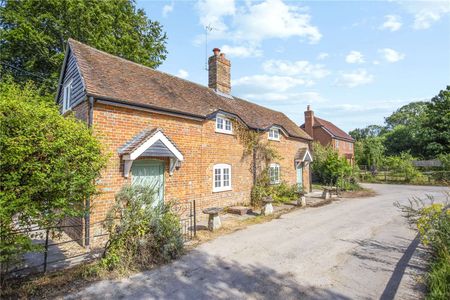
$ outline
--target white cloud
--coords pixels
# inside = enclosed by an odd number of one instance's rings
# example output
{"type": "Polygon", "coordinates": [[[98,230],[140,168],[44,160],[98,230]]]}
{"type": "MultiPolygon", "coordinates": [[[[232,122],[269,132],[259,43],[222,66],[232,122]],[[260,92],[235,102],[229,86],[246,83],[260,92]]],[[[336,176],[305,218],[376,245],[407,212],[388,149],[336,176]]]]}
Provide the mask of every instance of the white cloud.
{"type": "Polygon", "coordinates": [[[228,29],[227,25],[225,24],[224,17],[234,15],[236,11],[235,4],[234,0],[223,0],[219,1],[213,0],[199,0],[196,6],[198,11],[200,15],[200,24],[205,27],[210,26],[214,28],[213,34],[220,34],[224,32],[228,29]]]}
{"type": "Polygon", "coordinates": [[[241,86],[248,87],[252,89],[255,88],[259,90],[262,90],[274,92],[283,92],[295,87],[303,85],[308,86],[314,83],[311,81],[300,78],[296,78],[288,76],[281,76],[259,75],[253,75],[251,76],[245,76],[235,80],[232,80],[232,86],[241,86]]]}
{"type": "Polygon", "coordinates": [[[379,65],[381,63],[377,60],[373,60],[375,61],[371,62],[375,65],[379,65]]]}
{"type": "Polygon", "coordinates": [[[189,75],[188,71],[184,70],[185,69],[180,69],[176,75],[176,76],[181,78],[186,79],[189,75]]]}
{"type": "Polygon", "coordinates": [[[276,102],[280,105],[302,104],[313,103],[322,103],[327,101],[317,92],[313,91],[308,92],[276,93],[269,92],[265,93],[250,93],[242,95],[246,99],[251,99],[257,101],[276,102]]]}
{"type": "Polygon", "coordinates": [[[370,74],[364,69],[358,69],[358,70],[350,72],[342,72],[337,80],[336,84],[346,86],[351,88],[362,85],[368,84],[372,82],[374,77],[370,74]]]}
{"type": "Polygon", "coordinates": [[[356,63],[361,64],[359,63],[364,63],[364,58],[363,54],[357,51],[351,51],[346,57],[345,59],[347,63],[353,64],[356,63]]]}
{"type": "Polygon", "coordinates": [[[174,2],[172,2],[172,3],[164,5],[163,8],[162,13],[163,17],[167,17],[169,13],[171,13],[173,11],[174,7],[174,2]]]}
{"type": "Polygon", "coordinates": [[[269,60],[264,62],[262,66],[264,71],[270,74],[276,74],[286,76],[300,75],[304,75],[309,76],[315,78],[321,78],[325,77],[330,74],[330,71],[326,69],[323,65],[319,64],[311,64],[310,62],[303,60],[298,61],[276,60],[269,60]]]}
{"type": "Polygon", "coordinates": [[[329,54],[324,52],[320,52],[322,53],[319,53],[316,59],[319,60],[323,60],[328,58],[329,56],[329,54]]]}
{"type": "Polygon", "coordinates": [[[311,19],[310,15],[302,12],[297,6],[287,4],[280,0],[267,0],[263,2],[254,4],[248,3],[247,10],[239,12],[235,19],[237,26],[235,34],[236,38],[243,40],[250,40],[256,42],[260,42],[265,39],[276,38],[282,38],[299,37],[308,39],[312,43],[318,42],[322,36],[318,28],[310,24],[311,19]]]}
{"type": "Polygon", "coordinates": [[[398,52],[395,50],[388,48],[384,48],[377,51],[383,55],[383,56],[385,60],[391,63],[397,62],[405,58],[405,54],[398,52]]]}
{"type": "Polygon", "coordinates": [[[450,14],[450,0],[442,0],[440,1],[399,1],[399,6],[400,5],[406,9],[406,11],[413,15],[414,19],[413,28],[417,30],[421,30],[430,28],[433,24],[443,18],[445,15],[450,14]]]}
{"type": "MultiPolygon", "coordinates": [[[[296,4],[287,4],[280,0],[266,0],[262,2],[257,2],[247,1],[243,4],[237,6],[235,2],[231,0],[224,1],[208,0],[200,0],[196,5],[200,20],[201,26],[211,26],[213,29],[208,36],[210,40],[221,39],[232,41],[237,46],[243,46],[258,49],[263,41],[267,39],[285,39],[295,37],[305,39],[311,43],[315,43],[319,41],[322,35],[317,27],[311,24],[311,16],[303,9],[296,4]]],[[[199,36],[195,39],[194,43],[198,45],[202,42],[203,38],[199,36]]]]}
{"type": "Polygon", "coordinates": [[[401,19],[399,16],[395,15],[386,15],[385,17],[385,21],[380,27],[380,29],[387,29],[391,31],[395,31],[399,30],[402,26],[401,19]]]}
{"type": "Polygon", "coordinates": [[[247,46],[234,46],[224,45],[221,47],[221,51],[227,55],[237,57],[258,57],[262,55],[262,51],[256,47],[251,46],[245,47],[247,46]]]}

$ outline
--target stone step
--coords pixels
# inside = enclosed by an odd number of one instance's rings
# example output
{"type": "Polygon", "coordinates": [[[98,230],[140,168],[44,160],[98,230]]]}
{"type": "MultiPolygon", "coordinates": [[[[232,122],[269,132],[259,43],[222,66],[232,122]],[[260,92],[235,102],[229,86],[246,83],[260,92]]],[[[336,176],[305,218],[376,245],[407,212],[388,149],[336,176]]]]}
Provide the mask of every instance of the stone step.
{"type": "Polygon", "coordinates": [[[229,207],[227,210],[228,213],[240,215],[245,215],[252,210],[248,207],[242,206],[231,206],[233,207],[229,207]]]}

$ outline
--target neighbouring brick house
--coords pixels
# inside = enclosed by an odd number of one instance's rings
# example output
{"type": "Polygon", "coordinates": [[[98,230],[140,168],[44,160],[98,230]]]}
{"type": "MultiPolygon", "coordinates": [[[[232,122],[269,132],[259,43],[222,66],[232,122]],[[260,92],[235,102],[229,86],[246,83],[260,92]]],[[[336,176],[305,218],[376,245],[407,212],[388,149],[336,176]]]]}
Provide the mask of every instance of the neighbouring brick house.
{"type": "Polygon", "coordinates": [[[354,163],[354,144],[355,140],[348,134],[330,122],[315,116],[309,105],[308,104],[307,109],[304,113],[305,119],[305,123],[299,126],[304,130],[316,141],[325,146],[331,145],[335,149],[337,150],[340,155],[344,157],[352,164],[354,163]]]}
{"type": "Polygon", "coordinates": [[[216,48],[209,60],[209,88],[100,51],[74,40],[69,39],[66,55],[60,78],[60,83],[56,99],[60,106],[63,114],[71,111],[80,119],[88,123],[101,141],[108,159],[107,166],[98,182],[100,194],[90,201],[90,216],[83,220],[70,220],[81,225],[83,230],[71,232],[71,236],[96,236],[102,228],[91,225],[103,220],[114,201],[115,194],[126,184],[150,183],[159,187],[159,201],[185,201],[196,200],[198,210],[213,206],[223,207],[235,204],[249,203],[253,180],[252,155],[244,155],[244,149],[233,127],[238,124],[260,133],[260,138],[268,143],[282,156],[270,164],[269,171],[274,183],[283,180],[291,184],[298,184],[308,192],[310,187],[309,163],[311,159],[309,144],[313,139],[281,112],[274,111],[230,95],[230,61],[216,48]]]}

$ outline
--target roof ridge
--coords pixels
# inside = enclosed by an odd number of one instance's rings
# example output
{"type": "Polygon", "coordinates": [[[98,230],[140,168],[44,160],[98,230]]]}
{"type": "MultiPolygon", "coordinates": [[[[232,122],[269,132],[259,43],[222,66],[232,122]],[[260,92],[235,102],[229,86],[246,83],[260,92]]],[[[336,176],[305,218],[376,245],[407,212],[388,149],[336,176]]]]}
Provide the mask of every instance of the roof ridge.
{"type": "Polygon", "coordinates": [[[121,60],[127,63],[130,63],[149,70],[154,71],[161,74],[166,75],[170,77],[184,81],[188,83],[194,84],[215,94],[218,96],[220,96],[215,93],[214,90],[204,85],[185,79],[169,73],[149,67],[122,57],[118,56],[96,48],[76,40],[71,38],[68,39],[68,40],[89,48],[97,52],[104,54],[113,58],[121,60]]]}
{"type": "Polygon", "coordinates": [[[207,86],[164,72],[98,49],[69,37],[68,42],[69,48],[73,51],[76,58],[80,57],[80,70],[89,87],[88,93],[92,92],[97,95],[132,103],[153,105],[162,109],[167,108],[176,111],[192,114],[196,113],[206,118],[213,113],[221,110],[236,115],[249,127],[262,129],[271,124],[281,125],[288,131],[290,136],[306,139],[312,139],[303,130],[299,129],[295,122],[282,112],[248,100],[233,96],[233,100],[219,94],[207,86]],[[120,73],[118,67],[128,70],[129,73],[120,73]],[[153,101],[154,97],[160,97],[157,102],[153,101]],[[140,89],[139,95],[133,92],[140,89]],[[152,88],[145,88],[151,83],[152,88]],[[140,78],[136,78],[139,73],[140,78]],[[103,72],[101,76],[99,72],[103,72]]]}

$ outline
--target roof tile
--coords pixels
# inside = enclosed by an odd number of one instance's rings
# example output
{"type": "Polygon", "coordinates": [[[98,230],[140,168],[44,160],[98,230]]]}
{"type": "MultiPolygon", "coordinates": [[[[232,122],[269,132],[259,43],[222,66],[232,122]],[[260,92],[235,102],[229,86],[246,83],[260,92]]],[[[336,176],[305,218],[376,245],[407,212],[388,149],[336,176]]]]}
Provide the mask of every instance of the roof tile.
{"type": "Polygon", "coordinates": [[[284,114],[235,97],[231,99],[219,95],[209,88],[121,58],[96,49],[69,38],[69,45],[76,58],[85,82],[87,95],[99,98],[117,100],[133,104],[142,105],[205,118],[218,111],[222,111],[237,115],[251,128],[264,130],[273,125],[278,125],[284,128],[290,136],[308,140],[312,140],[310,136],[300,128],[284,114]]]}

